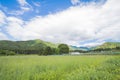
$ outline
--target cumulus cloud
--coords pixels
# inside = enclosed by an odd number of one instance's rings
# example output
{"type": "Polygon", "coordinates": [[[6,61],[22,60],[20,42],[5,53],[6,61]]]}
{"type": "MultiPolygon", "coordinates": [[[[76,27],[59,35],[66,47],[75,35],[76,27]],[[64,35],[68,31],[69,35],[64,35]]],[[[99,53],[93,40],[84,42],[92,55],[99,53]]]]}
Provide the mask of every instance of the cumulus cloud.
{"type": "Polygon", "coordinates": [[[20,19],[13,17],[8,17],[7,20],[8,22],[7,27],[6,29],[8,33],[16,39],[18,40],[22,40],[37,39],[35,38],[41,39],[46,41],[57,42],[63,42],[72,45],[81,45],[80,43],[82,43],[82,42],[96,39],[97,40],[96,42],[92,42],[88,44],[82,44],[82,45],[87,46],[98,45],[104,42],[109,39],[120,41],[120,36],[119,38],[120,30],[120,1],[112,0],[108,0],[105,4],[101,5],[97,6],[99,5],[90,4],[83,6],[75,6],[71,7],[68,9],[54,14],[50,14],[46,16],[42,17],[43,16],[37,16],[28,21],[24,21],[20,19]]]}
{"type": "Polygon", "coordinates": [[[7,22],[9,22],[7,25],[6,29],[7,33],[10,33],[8,34],[14,37],[14,39],[19,40],[25,40],[34,39],[38,38],[39,35],[34,33],[34,32],[31,31],[31,32],[27,30],[23,27],[24,25],[24,21],[18,18],[14,17],[8,17],[7,20],[7,22]]]}

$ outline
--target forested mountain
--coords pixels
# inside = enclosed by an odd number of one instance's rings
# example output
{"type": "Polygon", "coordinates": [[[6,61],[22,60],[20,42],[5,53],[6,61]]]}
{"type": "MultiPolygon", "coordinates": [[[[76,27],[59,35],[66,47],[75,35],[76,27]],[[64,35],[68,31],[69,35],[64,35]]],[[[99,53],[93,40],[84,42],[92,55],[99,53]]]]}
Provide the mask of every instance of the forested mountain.
{"type": "Polygon", "coordinates": [[[103,50],[108,51],[109,50],[114,51],[112,50],[116,51],[114,50],[120,51],[120,42],[106,42],[101,45],[96,46],[92,47],[87,48],[89,47],[80,47],[74,46],[70,46],[70,49],[74,51],[83,52],[96,51],[105,51],[103,50]]]}
{"type": "Polygon", "coordinates": [[[37,39],[37,40],[21,41],[12,41],[4,40],[0,41],[0,49],[7,49],[5,48],[10,49],[37,49],[35,48],[42,46],[40,47],[49,46],[54,48],[58,46],[57,45],[49,42],[47,42],[40,40],[37,39]]]}
{"type": "Polygon", "coordinates": [[[107,48],[111,48],[112,49],[113,48],[120,47],[120,42],[107,42],[103,44],[96,47],[95,49],[103,48],[103,49],[107,48]]]}
{"type": "Polygon", "coordinates": [[[30,54],[37,53],[42,54],[42,51],[47,47],[51,47],[49,48],[53,49],[57,48],[58,45],[53,43],[47,42],[37,39],[35,40],[21,41],[12,41],[4,40],[0,41],[0,50],[8,50],[13,51],[17,53],[25,53],[30,54]]]}
{"type": "MultiPolygon", "coordinates": [[[[59,54],[58,45],[59,45],[61,44],[56,44],[49,42],[44,41],[37,39],[35,40],[21,41],[17,41],[1,40],[0,43],[0,50],[9,50],[6,52],[12,51],[18,54],[33,54],[48,55],[55,54],[59,54]]],[[[77,52],[75,51],[79,52],[83,52],[96,51],[112,50],[116,51],[115,50],[119,51],[120,49],[120,42],[107,42],[103,44],[95,47],[94,48],[80,47],[73,46],[69,46],[70,50],[70,51],[77,52]]]]}

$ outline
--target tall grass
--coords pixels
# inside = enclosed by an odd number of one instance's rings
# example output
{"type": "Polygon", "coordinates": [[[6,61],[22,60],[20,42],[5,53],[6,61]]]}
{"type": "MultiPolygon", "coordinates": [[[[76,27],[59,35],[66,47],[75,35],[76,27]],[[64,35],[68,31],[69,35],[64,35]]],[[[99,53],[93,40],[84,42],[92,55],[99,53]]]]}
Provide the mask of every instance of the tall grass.
{"type": "Polygon", "coordinates": [[[120,56],[119,58],[116,56],[101,56],[103,55],[95,56],[38,56],[33,55],[29,56],[4,56],[0,57],[0,80],[119,80],[120,78],[120,67],[119,69],[120,63],[120,56]]]}

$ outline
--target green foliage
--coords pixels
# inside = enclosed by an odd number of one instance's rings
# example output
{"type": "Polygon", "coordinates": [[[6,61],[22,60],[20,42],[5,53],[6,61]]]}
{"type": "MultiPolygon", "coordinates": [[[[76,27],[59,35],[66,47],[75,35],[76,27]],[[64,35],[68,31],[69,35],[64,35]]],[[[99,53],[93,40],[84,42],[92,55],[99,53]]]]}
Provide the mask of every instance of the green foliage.
{"type": "Polygon", "coordinates": [[[54,54],[59,55],[59,49],[57,48],[52,49],[54,50],[53,53],[56,53],[54,54]]]}
{"type": "Polygon", "coordinates": [[[6,51],[4,50],[0,50],[0,55],[6,55],[6,51]]]}
{"type": "Polygon", "coordinates": [[[107,42],[99,46],[95,47],[95,49],[102,50],[106,50],[117,49],[118,48],[119,50],[120,46],[120,42],[107,42]]]}
{"type": "Polygon", "coordinates": [[[16,53],[12,51],[7,51],[6,55],[15,55],[16,53]]]}
{"type": "Polygon", "coordinates": [[[44,55],[51,55],[52,54],[52,50],[51,47],[47,46],[44,51],[43,54],[44,55]]]}
{"type": "Polygon", "coordinates": [[[12,51],[4,50],[0,50],[0,55],[15,55],[16,53],[12,51]]]}
{"type": "Polygon", "coordinates": [[[60,54],[64,54],[69,53],[69,46],[66,44],[61,44],[58,46],[59,52],[60,54]]]}
{"type": "Polygon", "coordinates": [[[2,50],[6,50],[13,51],[18,54],[36,54],[43,55],[43,53],[46,47],[49,46],[51,48],[56,48],[57,46],[57,44],[52,44],[54,43],[46,42],[38,39],[36,40],[22,41],[5,41],[7,40],[0,41],[0,49],[2,50]]]}
{"type": "Polygon", "coordinates": [[[42,56],[30,55],[28,56],[1,56],[0,59],[0,80],[119,80],[120,78],[120,60],[120,56],[42,56]]]}

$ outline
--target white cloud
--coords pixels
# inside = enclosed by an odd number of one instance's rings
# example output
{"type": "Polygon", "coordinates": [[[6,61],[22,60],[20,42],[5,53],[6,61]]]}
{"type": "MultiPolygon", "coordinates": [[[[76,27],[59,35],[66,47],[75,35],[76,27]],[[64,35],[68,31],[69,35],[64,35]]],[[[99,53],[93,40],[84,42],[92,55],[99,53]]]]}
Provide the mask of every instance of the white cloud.
{"type": "Polygon", "coordinates": [[[1,10],[0,13],[0,26],[5,22],[5,18],[6,16],[5,15],[1,10]]]}
{"type": "Polygon", "coordinates": [[[17,0],[20,5],[21,10],[16,10],[9,13],[15,15],[20,15],[24,14],[24,13],[29,11],[33,11],[33,9],[31,5],[25,0],[17,0]]]}
{"type": "Polygon", "coordinates": [[[28,7],[22,7],[20,8],[24,11],[29,11],[31,9],[28,7]]]}
{"type": "Polygon", "coordinates": [[[32,6],[28,3],[27,4],[26,0],[17,0],[20,5],[20,9],[14,10],[10,10],[5,6],[4,7],[1,3],[0,5],[0,9],[9,14],[13,15],[18,15],[16,16],[21,15],[22,15],[26,12],[30,11],[34,11],[33,10],[32,6]],[[8,12],[9,10],[9,13],[8,12]]]}
{"type": "Polygon", "coordinates": [[[0,40],[7,40],[8,39],[6,35],[1,32],[0,33],[0,40]]]}
{"type": "Polygon", "coordinates": [[[80,0],[71,0],[71,2],[74,6],[75,5],[80,3],[80,0]]]}
{"type": "Polygon", "coordinates": [[[104,41],[100,42],[95,42],[87,43],[79,46],[91,47],[94,47],[100,45],[101,45],[106,42],[104,41]]]}
{"type": "Polygon", "coordinates": [[[40,2],[33,2],[34,5],[38,7],[40,7],[40,2]]]}
{"type": "Polygon", "coordinates": [[[6,7],[1,4],[0,5],[0,10],[3,10],[5,12],[8,10],[7,7],[6,7]]]}
{"type": "Polygon", "coordinates": [[[18,0],[18,2],[23,9],[26,8],[30,8],[32,6],[25,0],[18,0]]]}
{"type": "Polygon", "coordinates": [[[86,6],[75,6],[61,12],[56,13],[54,14],[50,14],[44,17],[38,16],[33,18],[29,21],[24,21],[20,19],[11,17],[12,18],[8,17],[7,19],[8,23],[8,27],[6,29],[8,33],[16,39],[21,40],[36,39],[36,38],[48,41],[55,42],[62,42],[74,45],[80,45],[80,42],[84,41],[97,39],[99,41],[88,43],[90,44],[84,44],[82,45],[87,45],[89,46],[103,43],[105,40],[109,39],[116,40],[120,40],[119,33],[120,35],[120,1],[114,0],[109,0],[103,5],[99,6],[91,4],[90,4],[86,6]]]}
{"type": "Polygon", "coordinates": [[[28,4],[26,1],[27,0],[18,0],[19,4],[22,6],[24,6],[28,4]]]}
{"type": "Polygon", "coordinates": [[[24,24],[23,20],[13,17],[8,17],[7,20],[9,23],[8,23],[6,28],[7,32],[17,40],[24,40],[35,39],[39,37],[39,35],[31,31],[31,32],[23,27],[24,25],[24,24]]]}
{"type": "Polygon", "coordinates": [[[12,11],[8,14],[14,15],[18,15],[16,16],[24,14],[25,11],[21,10],[14,10],[16,11],[12,11]]]}

